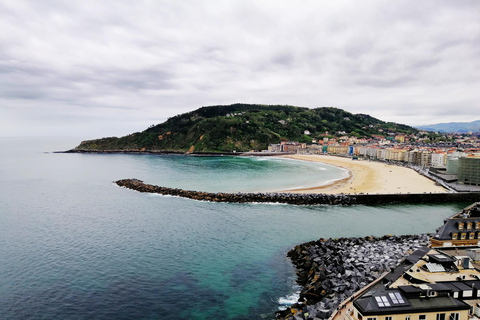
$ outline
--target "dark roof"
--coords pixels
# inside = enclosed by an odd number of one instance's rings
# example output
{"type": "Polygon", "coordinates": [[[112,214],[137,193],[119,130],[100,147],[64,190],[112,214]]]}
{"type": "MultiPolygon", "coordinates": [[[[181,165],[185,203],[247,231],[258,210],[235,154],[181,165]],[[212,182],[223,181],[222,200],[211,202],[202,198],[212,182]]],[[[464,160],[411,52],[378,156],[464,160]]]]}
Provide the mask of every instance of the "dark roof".
{"type": "Polygon", "coordinates": [[[422,292],[424,290],[416,286],[409,285],[405,286],[399,286],[398,289],[407,294],[418,293],[422,292]]]}
{"type": "Polygon", "coordinates": [[[419,249],[418,249],[408,256],[407,256],[405,260],[412,264],[414,264],[417,262],[429,252],[432,249],[427,247],[423,247],[419,249]]]}
{"type": "Polygon", "coordinates": [[[428,285],[431,289],[438,292],[443,292],[441,291],[447,292],[452,290],[449,287],[442,283],[432,283],[428,285]]]}
{"type": "Polygon", "coordinates": [[[458,225],[457,223],[461,222],[465,223],[470,222],[477,223],[475,222],[480,222],[480,203],[474,203],[444,221],[444,225],[438,229],[434,238],[441,240],[451,240],[451,233],[470,232],[474,232],[479,230],[466,230],[465,228],[462,230],[458,230],[458,225]]]}
{"type": "Polygon", "coordinates": [[[470,211],[470,216],[473,217],[480,217],[480,206],[478,205],[475,206],[474,205],[470,211]]]}
{"type": "Polygon", "coordinates": [[[438,311],[457,310],[469,310],[470,306],[464,302],[453,298],[454,297],[447,296],[445,297],[426,298],[412,299],[409,300],[412,306],[412,310],[414,310],[417,312],[438,311]]]}
{"type": "Polygon", "coordinates": [[[475,280],[473,281],[465,281],[464,283],[468,286],[473,288],[480,289],[480,280],[475,280]]]}
{"type": "MultiPolygon", "coordinates": [[[[372,315],[395,314],[444,311],[455,310],[467,310],[471,307],[464,302],[449,296],[434,297],[426,298],[407,298],[405,293],[410,292],[408,293],[416,292],[422,289],[412,286],[403,286],[396,289],[388,289],[378,284],[359,298],[356,299],[353,303],[356,309],[364,316],[372,315]],[[392,299],[390,293],[399,293],[404,302],[399,304],[399,300],[396,304],[392,299]],[[384,304],[377,302],[378,296],[381,299],[385,299],[389,303],[384,304]]],[[[443,290],[448,290],[447,286],[442,286],[443,290]]]]}
{"type": "Polygon", "coordinates": [[[448,282],[443,284],[450,285],[451,285],[457,288],[459,289],[457,290],[452,290],[455,291],[465,291],[472,290],[471,286],[467,286],[465,283],[457,281],[458,282],[448,282]]]}
{"type": "Polygon", "coordinates": [[[423,247],[418,249],[411,254],[405,258],[405,260],[401,263],[394,269],[384,277],[384,282],[388,282],[392,283],[398,279],[416,263],[431,250],[431,249],[427,247],[423,247]]]}
{"type": "Polygon", "coordinates": [[[441,263],[455,262],[455,259],[451,257],[447,256],[443,254],[437,253],[439,254],[432,254],[428,255],[430,263],[431,262],[438,263],[442,264],[441,263]]]}
{"type": "Polygon", "coordinates": [[[460,230],[458,228],[458,223],[463,223],[466,225],[467,222],[474,222],[472,223],[480,222],[480,218],[455,218],[453,219],[448,219],[442,227],[438,229],[434,237],[434,239],[443,240],[452,240],[452,233],[464,233],[475,232],[479,230],[477,229],[467,230],[465,226],[464,229],[460,230]]]}

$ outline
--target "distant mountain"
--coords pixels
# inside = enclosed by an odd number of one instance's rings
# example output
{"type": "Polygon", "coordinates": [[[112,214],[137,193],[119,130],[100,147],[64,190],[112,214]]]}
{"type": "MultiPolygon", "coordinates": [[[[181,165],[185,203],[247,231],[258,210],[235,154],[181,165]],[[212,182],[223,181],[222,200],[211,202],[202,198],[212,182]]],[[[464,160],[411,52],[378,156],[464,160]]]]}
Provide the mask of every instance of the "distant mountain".
{"type": "Polygon", "coordinates": [[[302,142],[311,142],[313,138],[321,139],[326,132],[333,136],[346,134],[352,136],[369,138],[373,135],[385,135],[389,133],[402,133],[409,134],[419,132],[415,128],[400,124],[384,122],[365,114],[353,114],[337,108],[319,108],[313,109],[282,105],[233,104],[229,105],[203,107],[191,112],[175,116],[160,124],[151,127],[142,132],[132,134],[119,138],[114,137],[83,141],[75,150],[146,150],[196,152],[225,152],[259,150],[266,149],[270,143],[278,143],[282,140],[294,140],[302,142]]]}
{"type": "Polygon", "coordinates": [[[417,126],[418,129],[437,132],[448,133],[465,133],[469,132],[480,133],[480,120],[470,122],[455,122],[435,124],[421,126],[417,126]]]}

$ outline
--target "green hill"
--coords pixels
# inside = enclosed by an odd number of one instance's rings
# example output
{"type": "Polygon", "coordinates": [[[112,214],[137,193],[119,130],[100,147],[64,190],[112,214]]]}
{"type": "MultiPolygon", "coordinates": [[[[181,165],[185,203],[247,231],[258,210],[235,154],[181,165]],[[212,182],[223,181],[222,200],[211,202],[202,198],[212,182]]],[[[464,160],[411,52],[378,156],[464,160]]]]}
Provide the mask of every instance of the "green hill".
{"type": "Polygon", "coordinates": [[[343,135],[362,137],[369,137],[373,134],[384,135],[388,132],[401,133],[414,133],[418,131],[410,126],[384,122],[365,114],[353,114],[337,108],[319,108],[313,109],[281,105],[266,105],[232,104],[234,105],[203,107],[191,112],[175,116],[160,124],[151,127],[142,132],[132,134],[119,138],[114,137],[83,141],[75,150],[149,150],[195,152],[225,152],[259,150],[266,149],[270,143],[277,143],[282,140],[294,140],[302,142],[311,142],[312,138],[322,138],[327,131],[330,136],[343,135]],[[304,134],[307,129],[311,135],[304,134]]]}

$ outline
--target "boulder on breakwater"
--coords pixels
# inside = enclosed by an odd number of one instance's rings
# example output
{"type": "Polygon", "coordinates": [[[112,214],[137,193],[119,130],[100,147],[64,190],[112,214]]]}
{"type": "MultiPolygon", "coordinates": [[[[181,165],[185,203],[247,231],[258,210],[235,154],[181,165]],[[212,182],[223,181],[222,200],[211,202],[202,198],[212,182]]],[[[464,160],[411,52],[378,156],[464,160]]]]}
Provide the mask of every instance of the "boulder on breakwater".
{"type": "Polygon", "coordinates": [[[428,245],[429,241],[429,235],[397,236],[389,236],[380,237],[326,239],[321,239],[296,246],[295,248],[288,252],[288,256],[296,267],[297,283],[302,286],[299,301],[286,310],[277,312],[277,320],[292,319],[327,319],[340,304],[340,303],[377,278],[384,272],[389,271],[400,263],[408,254],[421,247],[428,245]]]}

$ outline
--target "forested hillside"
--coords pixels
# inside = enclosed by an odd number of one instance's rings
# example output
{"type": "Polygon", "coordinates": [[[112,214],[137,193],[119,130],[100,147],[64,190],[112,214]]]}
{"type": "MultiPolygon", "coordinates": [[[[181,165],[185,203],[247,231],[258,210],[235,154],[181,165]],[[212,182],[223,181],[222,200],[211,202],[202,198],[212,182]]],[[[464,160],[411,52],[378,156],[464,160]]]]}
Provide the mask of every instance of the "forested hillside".
{"type": "Polygon", "coordinates": [[[383,134],[387,132],[404,133],[414,133],[418,131],[410,126],[384,122],[365,114],[353,114],[337,108],[330,107],[313,109],[281,105],[266,105],[234,104],[232,105],[204,107],[191,112],[175,116],[160,124],[151,127],[142,132],[132,134],[119,138],[115,137],[84,141],[75,149],[88,150],[124,150],[128,149],[195,152],[225,152],[259,150],[266,149],[270,143],[277,143],[282,140],[294,140],[302,142],[311,142],[312,138],[322,138],[326,133],[330,136],[345,135],[360,137],[369,137],[373,134],[383,134]]]}

